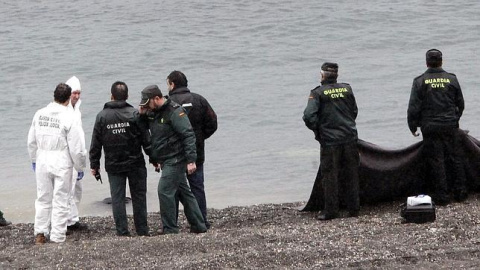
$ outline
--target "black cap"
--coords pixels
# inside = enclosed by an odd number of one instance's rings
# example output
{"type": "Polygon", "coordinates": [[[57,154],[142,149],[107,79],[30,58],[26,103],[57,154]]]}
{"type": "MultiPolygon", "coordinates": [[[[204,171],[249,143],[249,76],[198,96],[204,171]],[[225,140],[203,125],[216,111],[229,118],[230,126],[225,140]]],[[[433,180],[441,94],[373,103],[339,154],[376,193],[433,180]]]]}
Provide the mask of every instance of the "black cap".
{"type": "Polygon", "coordinates": [[[144,88],[141,93],[142,95],[141,101],[139,105],[142,106],[146,106],[148,103],[150,98],[154,98],[156,96],[163,97],[162,93],[158,86],[156,85],[151,85],[144,88]]]}
{"type": "Polygon", "coordinates": [[[338,64],[336,63],[326,62],[321,66],[321,70],[335,73],[338,73],[338,64]]]}
{"type": "Polygon", "coordinates": [[[438,60],[436,61],[442,60],[442,52],[437,49],[431,49],[426,52],[426,60],[429,61],[434,60],[432,61],[438,60]]]}

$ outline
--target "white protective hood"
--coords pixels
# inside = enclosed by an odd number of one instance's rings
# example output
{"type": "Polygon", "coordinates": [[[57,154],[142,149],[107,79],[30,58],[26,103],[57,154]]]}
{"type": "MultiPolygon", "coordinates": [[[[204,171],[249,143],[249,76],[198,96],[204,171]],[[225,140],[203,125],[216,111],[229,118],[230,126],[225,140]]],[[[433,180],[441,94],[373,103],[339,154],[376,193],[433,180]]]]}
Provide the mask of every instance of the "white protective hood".
{"type": "Polygon", "coordinates": [[[71,78],[66,81],[66,84],[70,86],[72,90],[72,92],[75,91],[80,91],[81,93],[81,85],[79,80],[76,76],[72,76],[71,78]]]}

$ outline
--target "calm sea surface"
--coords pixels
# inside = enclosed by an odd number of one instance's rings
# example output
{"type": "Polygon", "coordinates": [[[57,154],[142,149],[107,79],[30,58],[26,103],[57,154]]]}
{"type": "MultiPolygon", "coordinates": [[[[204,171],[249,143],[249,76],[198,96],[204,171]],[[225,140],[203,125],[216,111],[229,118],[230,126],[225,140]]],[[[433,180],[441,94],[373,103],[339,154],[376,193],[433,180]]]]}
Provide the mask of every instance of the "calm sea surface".
{"type": "MultiPolygon", "coordinates": [[[[455,1],[386,0],[361,3],[356,1],[280,0],[238,1],[136,1],[132,0],[104,1],[90,0],[70,2],[69,1],[0,1],[0,182],[0,208],[13,222],[32,222],[34,217],[35,181],[26,147],[27,133],[35,111],[51,102],[56,84],[76,75],[82,83],[82,114],[88,149],[95,116],[110,98],[110,85],[117,80],[125,81],[130,89],[130,102],[136,106],[139,102],[141,89],[150,84],[157,84],[166,91],[165,77],[173,70],[181,70],[188,76],[190,89],[206,97],[218,114],[219,130],[207,141],[205,170],[208,207],[218,208],[239,205],[301,201],[308,199],[319,163],[319,146],[301,119],[309,91],[317,85],[320,65],[325,61],[338,62],[340,67],[339,81],[351,83],[356,95],[359,111],[357,122],[360,138],[387,148],[403,148],[422,139],[411,136],[406,124],[406,110],[413,78],[425,70],[424,52],[433,47],[444,52],[444,69],[457,74],[464,92],[466,107],[460,126],[480,139],[480,92],[478,79],[480,74],[480,1],[455,1]]],[[[101,186],[89,173],[84,179],[84,195],[80,215],[106,215],[111,213],[110,206],[102,204],[101,200],[110,195],[108,181],[101,186]]],[[[159,175],[149,168],[148,211],[159,211],[156,191],[159,175]]]]}

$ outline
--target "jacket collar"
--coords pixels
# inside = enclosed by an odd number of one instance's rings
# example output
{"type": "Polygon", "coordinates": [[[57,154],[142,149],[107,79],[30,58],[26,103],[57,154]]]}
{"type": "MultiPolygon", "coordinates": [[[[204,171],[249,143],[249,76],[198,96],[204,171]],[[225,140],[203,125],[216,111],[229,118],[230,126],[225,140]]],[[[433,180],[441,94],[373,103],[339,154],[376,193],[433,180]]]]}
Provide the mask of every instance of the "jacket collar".
{"type": "Polygon", "coordinates": [[[52,102],[47,105],[47,107],[48,107],[54,111],[61,111],[68,110],[68,106],[69,105],[65,106],[57,102],[52,102]]]}
{"type": "Polygon", "coordinates": [[[328,80],[324,80],[322,83],[321,81],[321,85],[333,84],[337,83],[337,80],[335,79],[326,79],[328,80]]]}
{"type": "Polygon", "coordinates": [[[429,67],[426,71],[426,73],[438,73],[445,72],[442,67],[434,68],[429,67]]]}
{"type": "Polygon", "coordinates": [[[133,106],[129,104],[125,101],[121,100],[122,101],[112,100],[114,101],[110,101],[106,103],[105,102],[104,109],[107,108],[115,109],[116,108],[133,107],[133,106]]]}
{"type": "Polygon", "coordinates": [[[176,88],[170,91],[169,94],[171,96],[176,94],[189,93],[190,93],[190,90],[186,87],[180,87],[176,88]]]}
{"type": "Polygon", "coordinates": [[[172,99],[168,98],[168,96],[164,96],[165,100],[164,104],[161,106],[152,110],[155,112],[160,112],[164,110],[167,106],[170,102],[171,104],[171,100],[172,99]]]}

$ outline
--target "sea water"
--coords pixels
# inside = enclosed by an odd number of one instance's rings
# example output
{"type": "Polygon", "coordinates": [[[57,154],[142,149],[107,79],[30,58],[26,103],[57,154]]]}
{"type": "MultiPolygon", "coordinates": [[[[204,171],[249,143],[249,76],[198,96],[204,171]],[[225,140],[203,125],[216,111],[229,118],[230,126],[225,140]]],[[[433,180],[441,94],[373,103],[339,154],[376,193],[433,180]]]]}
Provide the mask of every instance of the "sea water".
{"type": "MultiPolygon", "coordinates": [[[[479,115],[480,35],[480,2],[463,0],[457,1],[384,0],[363,2],[353,1],[280,0],[238,1],[136,1],[132,0],[38,1],[17,0],[0,2],[0,127],[0,208],[12,222],[33,222],[36,185],[26,146],[27,135],[34,112],[52,101],[54,87],[74,75],[79,78],[82,86],[82,103],[83,125],[89,149],[95,116],[110,99],[110,85],[119,79],[129,85],[129,102],[136,107],[139,102],[141,89],[150,84],[158,84],[166,94],[166,77],[172,70],[181,70],[187,75],[190,89],[206,97],[218,115],[218,130],[206,143],[205,183],[208,207],[221,208],[230,206],[303,201],[308,199],[319,164],[319,145],[312,132],[305,127],[302,118],[310,90],[319,84],[319,68],[324,61],[339,63],[339,81],[350,83],[355,93],[359,110],[357,125],[360,138],[390,149],[402,148],[421,140],[410,135],[406,122],[406,113],[412,80],[425,71],[425,52],[431,48],[440,49],[444,55],[444,69],[457,75],[464,93],[466,108],[460,124],[474,136],[480,137],[479,115]]],[[[83,200],[80,206],[80,215],[110,215],[111,208],[100,201],[110,196],[107,174],[102,170],[104,183],[100,184],[87,170],[83,183],[83,200]]],[[[158,211],[157,185],[160,175],[150,166],[148,170],[148,211],[158,211]]]]}

